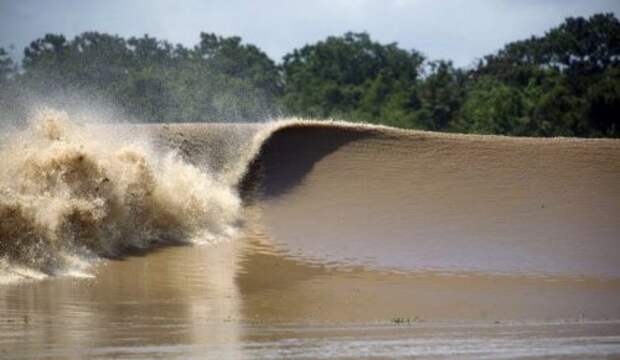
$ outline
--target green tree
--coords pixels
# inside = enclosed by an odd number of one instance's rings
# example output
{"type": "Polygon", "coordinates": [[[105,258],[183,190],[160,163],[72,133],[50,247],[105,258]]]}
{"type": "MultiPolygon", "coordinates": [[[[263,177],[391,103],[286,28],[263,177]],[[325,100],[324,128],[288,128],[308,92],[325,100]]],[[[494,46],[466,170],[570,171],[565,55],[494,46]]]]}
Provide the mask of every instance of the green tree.
{"type": "MultiPolygon", "coordinates": [[[[521,135],[547,136],[617,136],[618,120],[619,116],[615,92],[619,86],[616,68],[620,68],[620,21],[612,14],[599,14],[586,18],[568,18],[560,25],[550,30],[543,36],[510,43],[496,54],[486,56],[472,72],[471,77],[473,82],[491,78],[514,89],[515,91],[526,95],[528,108],[528,125],[521,135]]],[[[491,106],[491,102],[479,102],[479,105],[491,106]]]]}
{"type": "Polygon", "coordinates": [[[569,86],[567,76],[555,70],[549,70],[535,78],[531,79],[530,84],[523,90],[527,105],[529,122],[522,135],[537,136],[584,136],[588,134],[585,123],[584,100],[574,95],[569,86]]]}
{"type": "Polygon", "coordinates": [[[85,95],[94,95],[113,99],[119,97],[129,72],[130,64],[129,50],[127,49],[125,40],[119,37],[93,32],[88,32],[75,37],[72,41],[67,41],[63,35],[48,34],[43,37],[32,42],[24,51],[23,67],[24,73],[19,77],[22,84],[32,92],[48,97],[52,95],[60,96],[63,92],[73,92],[85,95]]]}
{"type": "Polygon", "coordinates": [[[14,62],[5,49],[0,47],[0,86],[4,86],[11,78],[15,73],[16,70],[14,62]]]}
{"type": "Polygon", "coordinates": [[[562,70],[571,76],[587,76],[603,72],[610,67],[620,65],[620,21],[612,14],[596,14],[587,19],[580,17],[575,18],[571,17],[567,18],[564,23],[548,32],[543,39],[542,52],[546,63],[562,70]]]}
{"type": "Polygon", "coordinates": [[[588,127],[593,135],[597,136],[620,137],[620,67],[609,67],[597,82],[588,89],[586,97],[587,101],[586,110],[588,122],[588,127]]]}
{"type": "Polygon", "coordinates": [[[278,110],[278,102],[282,88],[278,67],[268,56],[255,46],[242,44],[239,37],[226,38],[203,33],[199,44],[192,49],[162,41],[147,35],[139,38],[133,37],[127,40],[121,37],[93,32],[88,32],[79,35],[69,42],[63,35],[48,34],[32,42],[25,52],[23,81],[36,93],[67,93],[76,92],[108,99],[136,118],[151,121],[255,120],[275,115],[278,110]]]}
{"type": "Polygon", "coordinates": [[[429,75],[425,77],[419,86],[421,108],[418,112],[418,121],[425,129],[439,131],[446,130],[454,120],[464,100],[464,93],[466,77],[463,71],[454,68],[451,62],[443,61],[435,61],[428,64],[430,71],[429,75]]]}
{"type": "Polygon", "coordinates": [[[0,121],[12,121],[19,116],[19,113],[23,111],[19,99],[20,98],[19,89],[16,82],[17,72],[17,68],[14,62],[5,49],[0,47],[0,112],[1,116],[0,121]]]}
{"type": "Polygon", "coordinates": [[[518,90],[490,77],[486,77],[478,80],[468,91],[458,120],[453,123],[452,130],[462,132],[488,134],[522,135],[526,133],[527,126],[529,121],[527,117],[527,108],[522,94],[518,90]]]}
{"type": "Polygon", "coordinates": [[[507,44],[496,54],[485,56],[476,69],[475,74],[484,76],[488,74],[513,85],[521,85],[526,86],[534,73],[541,69],[555,69],[567,74],[572,78],[604,72],[609,66],[616,66],[620,64],[620,21],[612,14],[596,14],[587,19],[580,17],[575,18],[570,17],[557,27],[553,28],[541,37],[534,36],[528,39],[507,44]]]}
{"type": "Polygon", "coordinates": [[[385,45],[372,41],[367,33],[347,33],[340,37],[329,37],[324,41],[295,50],[284,57],[282,65],[285,89],[284,102],[289,111],[299,115],[323,118],[332,117],[352,118],[352,113],[368,121],[385,113],[381,109],[395,94],[395,89],[402,91],[409,91],[418,78],[424,58],[419,52],[402,50],[394,43],[385,45]]]}
{"type": "Polygon", "coordinates": [[[147,121],[192,121],[259,120],[279,115],[283,107],[285,114],[319,118],[336,118],[439,131],[454,131],[537,136],[620,136],[620,21],[612,14],[599,14],[586,18],[569,18],[543,35],[507,44],[495,54],[485,56],[473,70],[457,69],[448,61],[427,61],[418,51],[399,48],[396,43],[384,44],[373,41],[367,33],[347,33],[296,49],[285,56],[279,66],[256,46],[243,43],[240,37],[226,37],[201,32],[198,44],[190,48],[147,36],[126,38],[97,32],[86,32],[70,40],[59,34],[48,34],[32,42],[25,50],[20,72],[5,50],[0,49],[0,107],[24,111],[24,102],[31,94],[48,97],[76,93],[112,101],[128,115],[147,121]]]}
{"type": "Polygon", "coordinates": [[[281,82],[278,67],[265,53],[255,46],[243,44],[240,37],[223,37],[208,33],[200,33],[201,40],[195,49],[196,53],[202,58],[216,71],[231,77],[242,79],[249,82],[254,87],[262,90],[266,92],[271,96],[276,96],[281,94],[281,82]]]}

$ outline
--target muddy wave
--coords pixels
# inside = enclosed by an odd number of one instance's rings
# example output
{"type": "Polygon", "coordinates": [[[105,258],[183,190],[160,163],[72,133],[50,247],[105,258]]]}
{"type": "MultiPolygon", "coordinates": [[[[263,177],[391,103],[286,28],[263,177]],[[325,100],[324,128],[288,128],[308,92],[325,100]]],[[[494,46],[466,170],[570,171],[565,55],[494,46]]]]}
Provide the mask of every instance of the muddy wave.
{"type": "Polygon", "coordinates": [[[293,119],[260,124],[78,125],[66,114],[47,110],[40,112],[25,130],[8,133],[0,151],[0,271],[54,274],[80,268],[84,258],[117,257],[138,250],[166,244],[205,242],[238,237],[242,224],[257,222],[273,241],[313,261],[409,271],[472,272],[508,274],[617,277],[620,271],[617,261],[620,201],[620,144],[617,140],[543,139],[429,133],[358,124],[293,119]]]}
{"type": "Polygon", "coordinates": [[[66,113],[43,109],[37,113],[27,129],[8,135],[0,151],[0,254],[2,267],[8,271],[21,267],[47,274],[55,274],[71,268],[77,258],[121,256],[128,250],[146,249],[157,245],[211,240],[233,236],[241,202],[234,190],[214,179],[209,173],[185,162],[173,151],[154,151],[147,138],[125,140],[109,126],[81,126],[72,122],[66,113]]]}
{"type": "Polygon", "coordinates": [[[489,273],[506,275],[551,276],[617,277],[620,273],[617,259],[620,224],[616,215],[620,212],[620,141],[611,139],[531,138],[431,133],[352,124],[305,122],[295,121],[269,125],[270,131],[249,166],[241,187],[261,207],[261,222],[274,240],[309,261],[322,264],[331,263],[402,271],[459,273],[489,273]]]}

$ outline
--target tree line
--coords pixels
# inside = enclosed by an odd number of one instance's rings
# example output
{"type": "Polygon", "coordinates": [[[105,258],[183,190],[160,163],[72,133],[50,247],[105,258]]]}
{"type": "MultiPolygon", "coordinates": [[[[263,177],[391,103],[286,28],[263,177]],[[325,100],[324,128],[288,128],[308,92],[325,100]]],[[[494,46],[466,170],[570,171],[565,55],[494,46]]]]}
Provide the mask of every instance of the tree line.
{"type": "Polygon", "coordinates": [[[190,48],[148,36],[127,38],[96,32],[86,32],[70,40],[59,34],[49,34],[33,41],[26,49],[19,65],[0,47],[0,110],[4,113],[24,113],[28,103],[25,99],[74,93],[104,99],[118,107],[127,116],[149,122],[254,121],[283,116],[297,116],[324,119],[332,118],[383,124],[399,127],[439,131],[527,136],[620,137],[620,23],[614,14],[597,14],[588,18],[572,17],[542,35],[507,44],[496,53],[485,56],[468,68],[457,68],[448,60],[428,60],[420,51],[403,49],[395,43],[383,44],[375,41],[366,33],[348,33],[304,46],[285,55],[279,65],[255,45],[243,43],[241,38],[201,33],[199,43],[190,48]]]}

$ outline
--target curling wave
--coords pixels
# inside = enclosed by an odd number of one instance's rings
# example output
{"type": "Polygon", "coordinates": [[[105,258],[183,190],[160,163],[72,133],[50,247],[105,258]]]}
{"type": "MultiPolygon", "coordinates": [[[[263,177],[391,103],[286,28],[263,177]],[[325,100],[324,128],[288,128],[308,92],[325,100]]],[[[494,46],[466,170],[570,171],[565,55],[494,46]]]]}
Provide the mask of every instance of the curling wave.
{"type": "Polygon", "coordinates": [[[0,272],[34,271],[36,275],[62,273],[82,266],[83,259],[122,256],[133,250],[174,243],[191,243],[238,237],[243,231],[246,204],[259,209],[259,220],[268,237],[307,258],[330,263],[353,263],[400,270],[619,277],[617,256],[619,224],[615,216],[620,210],[620,141],[607,139],[540,139],[430,133],[339,122],[310,121],[294,119],[263,124],[77,125],[64,112],[40,111],[27,129],[7,135],[0,149],[0,272]]]}

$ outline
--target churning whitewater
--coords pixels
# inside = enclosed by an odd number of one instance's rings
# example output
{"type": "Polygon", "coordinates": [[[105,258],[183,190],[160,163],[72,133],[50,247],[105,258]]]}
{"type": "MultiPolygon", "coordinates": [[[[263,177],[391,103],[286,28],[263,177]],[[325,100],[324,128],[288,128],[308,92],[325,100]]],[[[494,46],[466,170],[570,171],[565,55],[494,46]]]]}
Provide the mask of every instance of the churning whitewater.
{"type": "Polygon", "coordinates": [[[147,137],[126,140],[110,126],[82,126],[74,122],[66,113],[45,109],[36,114],[27,128],[7,135],[0,151],[0,251],[2,274],[7,280],[13,277],[36,277],[80,270],[91,259],[121,256],[128,250],[140,250],[163,244],[205,241],[233,236],[239,216],[240,200],[231,187],[216,180],[207,172],[185,162],[173,151],[159,151],[153,148],[147,137]]]}

